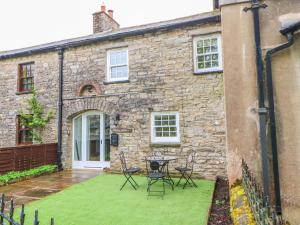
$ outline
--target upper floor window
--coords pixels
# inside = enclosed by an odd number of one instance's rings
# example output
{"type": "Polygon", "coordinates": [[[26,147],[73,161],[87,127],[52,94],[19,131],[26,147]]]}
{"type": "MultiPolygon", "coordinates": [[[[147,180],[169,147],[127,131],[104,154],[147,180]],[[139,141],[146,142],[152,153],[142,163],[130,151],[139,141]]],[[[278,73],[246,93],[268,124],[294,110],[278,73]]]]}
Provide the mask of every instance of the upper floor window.
{"type": "Polygon", "coordinates": [[[222,70],[222,68],[221,35],[219,34],[213,34],[215,35],[203,36],[195,37],[194,40],[194,72],[197,73],[213,72],[222,70]]]}
{"type": "Polygon", "coordinates": [[[107,70],[108,68],[107,74],[107,78],[109,82],[120,81],[128,80],[129,75],[128,56],[128,49],[116,49],[108,51],[107,58],[107,70]]]}
{"type": "Polygon", "coordinates": [[[20,64],[18,70],[18,91],[21,92],[29,92],[33,90],[34,86],[34,64],[35,63],[32,62],[28,63],[20,64]]]}
{"type": "Polygon", "coordinates": [[[180,141],[179,128],[179,114],[176,112],[156,112],[151,114],[151,129],[152,143],[179,143],[180,141]]]}
{"type": "Polygon", "coordinates": [[[26,126],[22,124],[20,117],[18,115],[17,120],[17,144],[20,145],[32,144],[33,140],[32,131],[29,127],[26,127],[26,126]]]}

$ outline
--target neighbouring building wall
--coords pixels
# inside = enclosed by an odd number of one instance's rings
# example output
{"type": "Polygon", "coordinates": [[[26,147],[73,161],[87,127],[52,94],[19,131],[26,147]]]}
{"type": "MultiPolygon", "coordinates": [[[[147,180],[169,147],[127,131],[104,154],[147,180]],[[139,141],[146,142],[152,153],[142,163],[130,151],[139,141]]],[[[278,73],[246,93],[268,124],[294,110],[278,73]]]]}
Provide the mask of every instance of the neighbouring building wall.
{"type": "Polygon", "coordinates": [[[95,109],[111,116],[111,131],[119,134],[119,147],[111,147],[111,170],[120,171],[119,150],[125,151],[130,164],[145,167],[144,157],[152,151],[166,150],[170,154],[179,156],[193,150],[197,150],[197,160],[194,171],[201,177],[213,178],[217,175],[225,175],[225,124],[223,86],[223,77],[222,73],[199,75],[193,75],[193,36],[203,34],[220,31],[220,26],[204,25],[131,37],[113,41],[108,41],[65,51],[64,72],[64,119],[63,138],[64,142],[63,155],[65,167],[72,167],[72,119],[80,113],[88,110],[95,109]],[[181,143],[174,146],[151,144],[150,137],[151,131],[150,124],[151,112],[160,112],[163,111],[179,111],[181,143]],[[109,49],[127,46],[129,54],[129,83],[106,84],[106,56],[109,49]],[[88,80],[99,86],[100,96],[78,98],[78,88],[88,80]],[[120,121],[116,127],[112,118],[115,113],[120,114],[120,121]]]}
{"type": "MultiPolygon", "coordinates": [[[[296,175],[300,173],[300,95],[300,33],[295,35],[295,41],[293,46],[286,50],[279,52],[272,57],[275,106],[276,119],[278,143],[279,165],[282,205],[283,207],[283,215],[294,225],[300,224],[300,177],[296,175]]],[[[300,13],[300,1],[296,0],[268,0],[264,2],[269,6],[266,9],[261,11],[261,16],[262,46],[263,50],[269,49],[288,41],[287,39],[279,33],[281,27],[280,20],[283,15],[291,13],[300,13]]]]}
{"type": "Polygon", "coordinates": [[[46,126],[42,135],[44,143],[57,143],[57,115],[56,111],[57,107],[58,85],[58,57],[56,52],[43,54],[26,57],[15,58],[15,59],[0,60],[0,139],[0,148],[16,146],[17,141],[16,126],[17,122],[16,119],[20,109],[26,109],[27,105],[26,101],[33,95],[29,94],[18,94],[17,84],[18,74],[18,65],[23,63],[34,62],[34,66],[35,70],[34,75],[34,86],[39,100],[43,106],[46,112],[51,109],[55,114],[54,118],[46,126]]]}
{"type": "Polygon", "coordinates": [[[258,117],[256,112],[257,106],[257,91],[256,78],[255,55],[255,48],[253,38],[253,31],[252,16],[251,12],[245,13],[242,9],[248,5],[247,3],[224,5],[221,10],[222,18],[222,32],[223,46],[224,68],[224,81],[225,97],[226,119],[227,155],[227,172],[231,185],[236,179],[241,177],[241,161],[243,157],[246,160],[252,170],[256,175],[260,175],[261,166],[260,153],[258,134],[259,130],[258,117]]]}
{"type": "MultiPolygon", "coordinates": [[[[261,178],[261,167],[258,125],[258,118],[253,109],[257,109],[257,91],[255,67],[255,52],[252,16],[250,11],[246,13],[242,10],[246,6],[250,6],[249,1],[244,1],[240,0],[238,4],[223,5],[221,10],[222,12],[222,24],[224,55],[224,68],[227,133],[227,156],[228,164],[227,168],[231,184],[241,175],[235,171],[240,171],[241,158],[245,158],[250,167],[255,173],[257,177],[261,178]]],[[[300,133],[300,122],[299,118],[300,110],[300,90],[299,86],[300,72],[300,35],[295,33],[295,42],[293,46],[286,50],[280,52],[273,56],[272,60],[273,64],[273,77],[275,97],[275,105],[277,129],[281,193],[284,218],[294,225],[298,225],[300,220],[300,192],[300,179],[297,175],[300,171],[300,141],[299,137],[300,133]]],[[[279,33],[280,27],[280,19],[282,15],[290,13],[300,13],[300,2],[297,0],[269,0],[264,2],[269,7],[260,10],[262,43],[263,52],[280,44],[286,42],[286,38],[279,33]]]]}

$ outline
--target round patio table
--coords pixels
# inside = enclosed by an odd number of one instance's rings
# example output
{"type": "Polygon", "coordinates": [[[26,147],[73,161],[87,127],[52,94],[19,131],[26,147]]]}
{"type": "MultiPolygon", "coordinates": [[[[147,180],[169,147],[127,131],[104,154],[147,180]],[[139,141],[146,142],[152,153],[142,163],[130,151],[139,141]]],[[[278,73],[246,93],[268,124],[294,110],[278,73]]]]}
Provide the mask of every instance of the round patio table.
{"type": "Polygon", "coordinates": [[[174,182],[171,177],[169,173],[168,167],[169,163],[169,162],[174,161],[178,159],[178,157],[174,156],[158,155],[160,156],[150,156],[146,157],[146,160],[150,162],[152,161],[156,161],[160,163],[161,169],[159,170],[163,171],[165,168],[166,173],[166,177],[165,181],[170,185],[171,185],[173,191],[174,189],[174,182]]]}

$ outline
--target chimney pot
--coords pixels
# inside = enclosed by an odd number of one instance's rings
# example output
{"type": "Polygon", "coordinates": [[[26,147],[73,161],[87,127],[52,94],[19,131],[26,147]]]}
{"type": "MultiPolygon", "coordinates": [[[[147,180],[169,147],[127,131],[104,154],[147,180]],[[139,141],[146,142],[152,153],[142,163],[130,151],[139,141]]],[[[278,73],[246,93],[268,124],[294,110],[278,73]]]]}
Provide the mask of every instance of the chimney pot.
{"type": "Polygon", "coordinates": [[[111,10],[108,10],[108,13],[111,18],[113,18],[113,12],[115,11],[111,10]]]}
{"type": "Polygon", "coordinates": [[[106,5],[103,3],[102,2],[101,8],[101,12],[106,12],[106,5]]]}

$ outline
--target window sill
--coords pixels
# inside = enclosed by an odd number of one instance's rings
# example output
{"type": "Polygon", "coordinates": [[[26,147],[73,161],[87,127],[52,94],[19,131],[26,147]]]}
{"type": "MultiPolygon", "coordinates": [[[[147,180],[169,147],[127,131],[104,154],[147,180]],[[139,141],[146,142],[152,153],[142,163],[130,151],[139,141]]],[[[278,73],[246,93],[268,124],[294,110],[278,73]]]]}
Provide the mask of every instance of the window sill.
{"type": "Polygon", "coordinates": [[[104,85],[114,84],[123,83],[130,83],[130,81],[128,80],[122,80],[120,81],[113,81],[103,82],[104,85]]]}
{"type": "Polygon", "coordinates": [[[21,92],[16,92],[16,95],[31,94],[33,93],[33,91],[23,91],[21,92]]]}
{"type": "Polygon", "coordinates": [[[210,74],[223,73],[223,70],[216,70],[212,71],[200,72],[194,72],[194,75],[203,75],[210,74]]]}
{"type": "Polygon", "coordinates": [[[173,143],[152,143],[151,142],[150,147],[181,147],[181,143],[179,142],[175,142],[173,143]]]}

